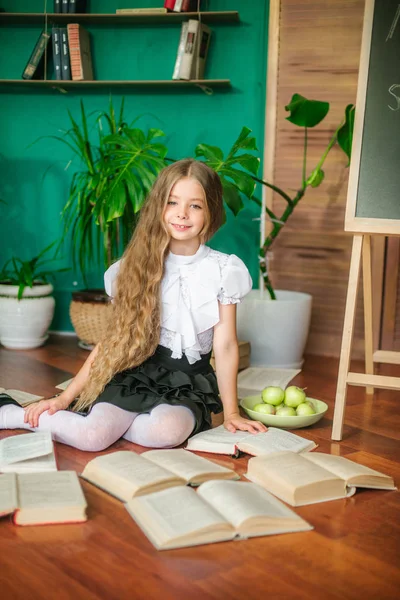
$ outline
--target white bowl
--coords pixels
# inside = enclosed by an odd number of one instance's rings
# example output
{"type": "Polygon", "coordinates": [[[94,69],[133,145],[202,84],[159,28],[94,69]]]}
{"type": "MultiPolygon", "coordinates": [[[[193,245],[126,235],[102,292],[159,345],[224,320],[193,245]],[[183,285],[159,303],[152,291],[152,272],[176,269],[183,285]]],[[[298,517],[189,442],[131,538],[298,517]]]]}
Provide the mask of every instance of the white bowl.
{"type": "Polygon", "coordinates": [[[260,413],[252,409],[257,404],[262,403],[261,394],[248,396],[240,400],[239,404],[245,411],[251,419],[259,421],[266,425],[288,429],[295,429],[309,426],[319,421],[327,411],[328,405],[323,401],[307,397],[307,401],[311,403],[316,411],[316,414],[304,416],[283,416],[260,413]]]}

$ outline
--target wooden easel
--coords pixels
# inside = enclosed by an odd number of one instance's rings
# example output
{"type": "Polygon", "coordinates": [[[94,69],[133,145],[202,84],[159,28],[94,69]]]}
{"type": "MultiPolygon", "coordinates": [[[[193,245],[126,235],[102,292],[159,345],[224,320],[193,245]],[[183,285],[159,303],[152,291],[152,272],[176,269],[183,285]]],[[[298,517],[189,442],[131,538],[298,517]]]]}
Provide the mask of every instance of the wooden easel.
{"type": "Polygon", "coordinates": [[[399,169],[391,157],[400,154],[400,144],[396,141],[392,144],[386,141],[392,139],[392,130],[396,126],[392,117],[399,108],[388,104],[387,90],[382,87],[379,72],[383,72],[388,82],[395,76],[391,70],[392,60],[400,45],[400,22],[398,0],[389,0],[385,5],[374,0],[366,0],[365,9],[352,152],[345,220],[345,230],[354,233],[346,305],[332,433],[332,439],[341,441],[347,390],[348,385],[365,386],[367,395],[372,396],[375,388],[400,389],[400,377],[374,375],[374,363],[400,364],[400,352],[385,351],[373,348],[373,330],[371,237],[377,234],[381,236],[400,236],[400,213],[397,195],[400,184],[399,169]],[[361,259],[363,268],[365,350],[365,373],[349,372],[356,307],[357,294],[360,275],[361,259]],[[374,189],[373,173],[376,169],[381,175],[381,197],[374,189]],[[361,165],[361,149],[365,150],[365,163],[361,165]],[[379,127],[373,127],[378,119],[379,127]],[[368,162],[368,155],[374,159],[368,162]],[[377,208],[384,206],[380,213],[377,208]],[[367,97],[369,104],[366,111],[367,97]]]}
{"type": "Polygon", "coordinates": [[[354,235],[351,260],[344,323],[334,414],[332,433],[332,440],[341,440],[347,392],[347,385],[365,386],[367,395],[373,395],[374,388],[391,389],[400,389],[400,377],[383,376],[374,374],[374,364],[400,364],[400,352],[386,351],[378,349],[374,351],[373,344],[372,277],[371,242],[371,235],[365,234],[354,235]],[[360,277],[361,259],[362,259],[364,310],[365,367],[365,373],[357,373],[349,371],[356,310],[357,295],[360,277]]]}

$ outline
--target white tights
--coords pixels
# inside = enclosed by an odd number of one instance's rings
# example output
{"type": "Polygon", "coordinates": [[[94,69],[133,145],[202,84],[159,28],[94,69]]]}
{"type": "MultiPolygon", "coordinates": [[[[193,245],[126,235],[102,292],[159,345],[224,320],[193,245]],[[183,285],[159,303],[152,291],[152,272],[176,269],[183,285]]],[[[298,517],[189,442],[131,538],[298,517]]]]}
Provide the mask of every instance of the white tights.
{"type": "Polygon", "coordinates": [[[177,446],[184,442],[190,435],[195,425],[194,413],[185,406],[179,406],[164,404],[157,405],[150,413],[134,413],[127,411],[108,403],[102,402],[94,405],[87,417],[68,411],[59,411],[49,416],[47,410],[39,416],[39,427],[31,428],[28,423],[24,423],[24,412],[23,408],[11,404],[0,407],[0,429],[14,429],[21,428],[33,431],[50,431],[54,440],[72,446],[81,450],[97,452],[107,448],[122,436],[129,441],[146,447],[165,448],[177,446]]]}

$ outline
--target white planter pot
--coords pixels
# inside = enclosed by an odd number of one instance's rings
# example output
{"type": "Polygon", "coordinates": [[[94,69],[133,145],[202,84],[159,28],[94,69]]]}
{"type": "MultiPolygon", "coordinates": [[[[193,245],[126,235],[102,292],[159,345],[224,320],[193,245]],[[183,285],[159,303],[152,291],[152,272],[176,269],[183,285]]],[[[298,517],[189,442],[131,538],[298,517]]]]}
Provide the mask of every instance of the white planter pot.
{"type": "Polygon", "coordinates": [[[52,284],[35,285],[31,288],[25,288],[22,299],[17,300],[18,286],[0,284],[0,343],[11,349],[29,349],[41,346],[48,338],[47,332],[54,314],[55,301],[52,296],[53,288],[52,284]]]}
{"type": "Polygon", "coordinates": [[[238,306],[238,338],[251,343],[250,365],[281,368],[301,368],[303,361],[303,355],[308,335],[311,317],[312,297],[306,293],[276,290],[277,299],[272,301],[266,291],[262,296],[260,290],[252,290],[238,306]]]}

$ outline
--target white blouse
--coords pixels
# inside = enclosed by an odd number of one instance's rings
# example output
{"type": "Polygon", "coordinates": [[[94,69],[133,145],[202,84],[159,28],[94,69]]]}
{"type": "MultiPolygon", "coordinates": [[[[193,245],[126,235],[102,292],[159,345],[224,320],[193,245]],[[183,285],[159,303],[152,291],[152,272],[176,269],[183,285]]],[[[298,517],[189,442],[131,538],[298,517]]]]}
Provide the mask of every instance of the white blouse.
{"type": "MultiPolygon", "coordinates": [[[[194,255],[186,256],[169,253],[165,262],[165,270],[161,286],[161,327],[159,344],[170,349],[172,353],[172,358],[181,358],[184,352],[190,365],[199,360],[201,355],[211,351],[213,340],[213,328],[219,321],[219,303],[224,304],[238,303],[252,289],[252,280],[248,270],[242,260],[235,255],[229,255],[213,250],[202,244],[194,255]]],[[[113,289],[121,261],[118,261],[109,268],[104,275],[105,289],[109,296],[113,297],[113,289]]]]}

